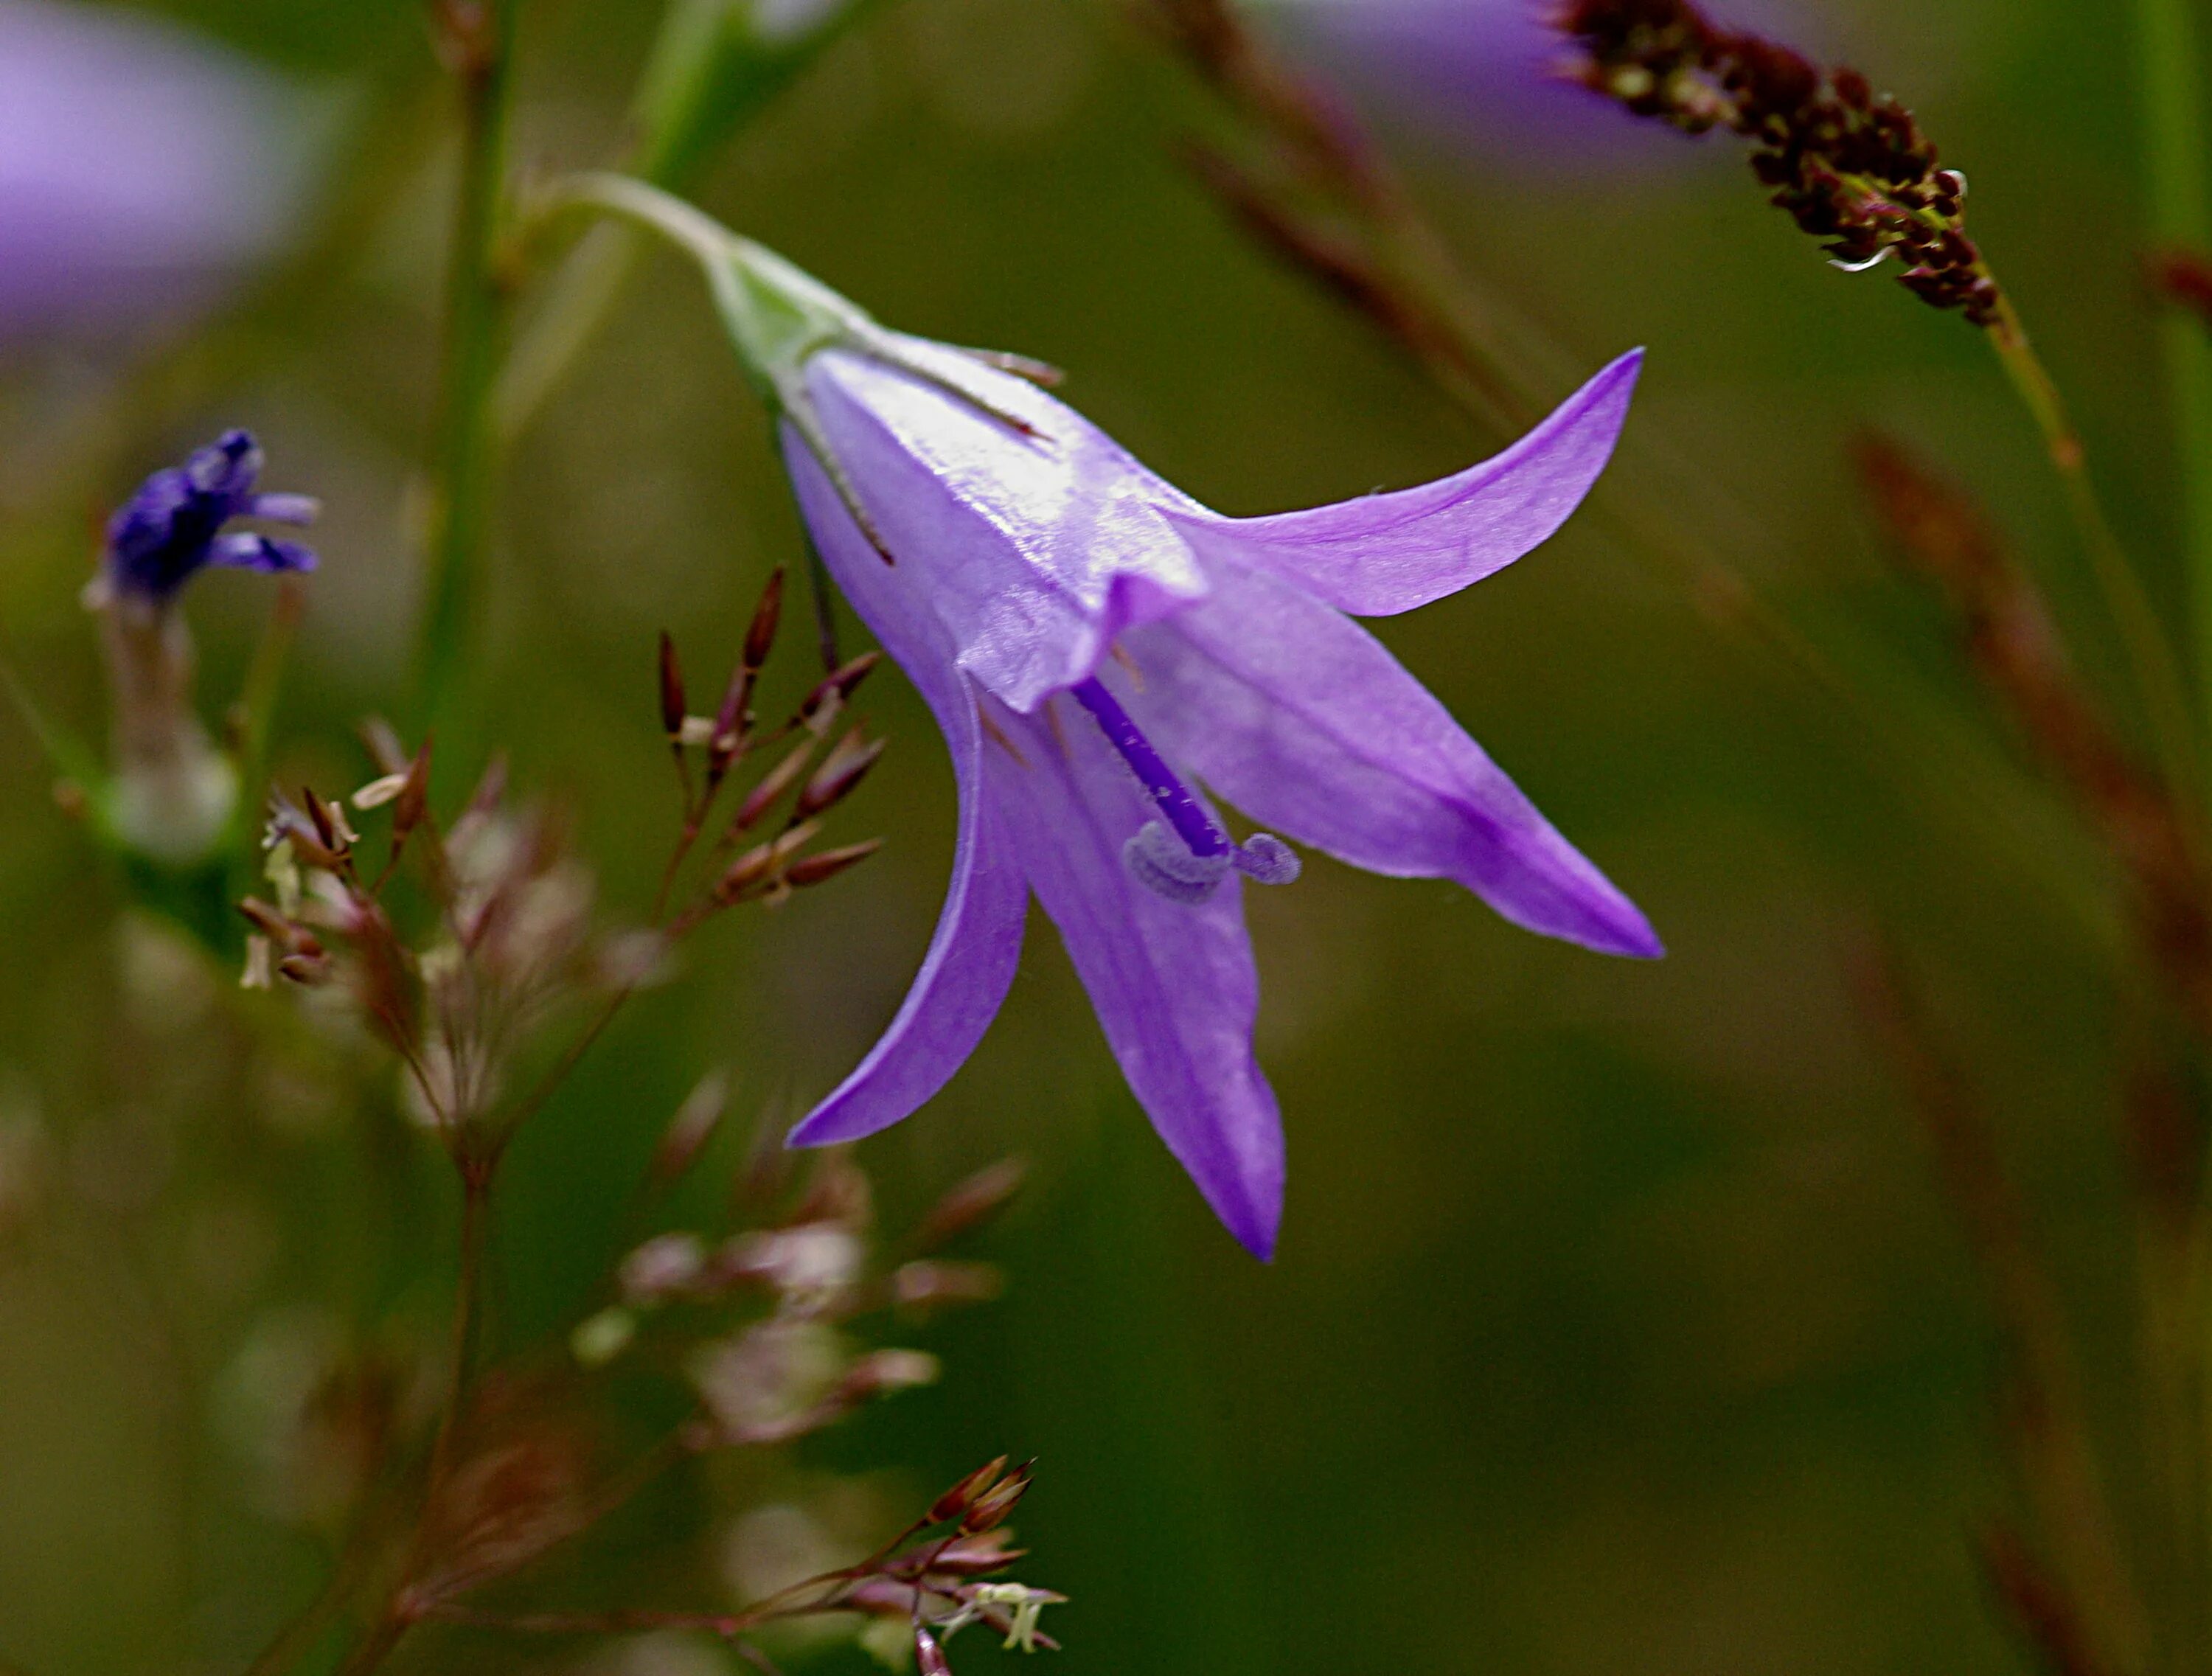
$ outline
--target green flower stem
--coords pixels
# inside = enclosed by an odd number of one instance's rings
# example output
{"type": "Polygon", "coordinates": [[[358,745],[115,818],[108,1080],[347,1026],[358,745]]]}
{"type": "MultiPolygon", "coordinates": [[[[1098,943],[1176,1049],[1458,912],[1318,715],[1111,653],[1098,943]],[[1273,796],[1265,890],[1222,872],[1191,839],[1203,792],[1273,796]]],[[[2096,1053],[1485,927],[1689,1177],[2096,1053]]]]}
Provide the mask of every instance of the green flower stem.
{"type": "MultiPolygon", "coordinates": [[[[637,114],[643,137],[622,171],[671,193],[686,194],[726,144],[837,41],[882,4],[884,0],[836,0],[818,18],[793,32],[761,21],[758,8],[728,0],[671,0],[640,93],[637,114]]],[[[520,334],[500,377],[494,404],[495,432],[503,441],[519,434],[576,358],[604,326],[638,265],[643,246],[634,228],[611,225],[594,228],[572,249],[548,285],[544,300],[520,334]]]]}
{"type": "Polygon", "coordinates": [[[2006,373],[2043,438],[2049,458],[2058,474],[2072,522],[2125,656],[2160,762],[2171,783],[2185,796],[2200,789],[2194,715],[2187,683],[2168,635],[2139,578],[2112,530],[2087,469],[2085,452],[2055,382],[2037,355],[2008,295],[1985,333],[2006,373]]]}
{"type": "Polygon", "coordinates": [[[489,408],[501,360],[506,299],[498,259],[506,202],[515,0],[486,0],[468,40],[457,44],[463,118],[461,176],[457,194],[447,295],[442,391],[431,465],[433,494],[417,661],[417,720],[434,732],[461,713],[459,690],[470,653],[489,520],[494,448],[489,408]]]}

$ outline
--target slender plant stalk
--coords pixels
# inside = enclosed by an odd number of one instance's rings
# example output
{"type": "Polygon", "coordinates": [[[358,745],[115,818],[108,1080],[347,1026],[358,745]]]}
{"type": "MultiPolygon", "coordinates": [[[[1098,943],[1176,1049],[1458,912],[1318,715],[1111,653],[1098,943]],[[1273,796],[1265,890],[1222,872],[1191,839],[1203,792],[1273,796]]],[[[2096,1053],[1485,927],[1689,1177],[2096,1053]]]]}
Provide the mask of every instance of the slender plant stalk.
{"type": "Polygon", "coordinates": [[[2061,482],[2071,519],[2125,653],[2159,759],[2172,783],[2186,794],[2201,788],[2193,714],[2187,683],[2155,609],[2111,526],[2087,469],[2086,455],[2057,386],[2034,349],[2016,310],[2007,295],[1986,335],[2012,385],[2036,425],[2061,482]]]}
{"type": "Polygon", "coordinates": [[[462,97],[462,155],[447,277],[441,395],[431,465],[433,496],[417,658],[417,707],[427,729],[453,738],[448,724],[456,718],[479,593],[495,454],[489,408],[502,354],[506,295],[498,260],[507,194],[514,12],[519,0],[484,0],[454,49],[462,97]]]}
{"type": "MultiPolygon", "coordinates": [[[[2135,0],[2137,73],[2149,232],[2157,246],[2202,252],[2212,250],[2212,200],[2208,200],[2205,156],[2208,140],[2200,82],[2202,65],[2196,0],[2135,0]]],[[[2161,343],[2176,432],[2193,648],[2202,704],[2212,701],[2212,348],[2199,322],[2173,313],[2160,324],[2161,343]]]]}
{"type": "MultiPolygon", "coordinates": [[[[786,36],[711,0],[669,0],[636,114],[644,133],[622,169],[666,191],[686,194],[726,144],[830,47],[876,11],[884,0],[828,0],[796,33],[786,36]],[[750,46],[722,38],[732,30],[752,33],[750,46]]],[[[602,224],[578,240],[545,287],[543,301],[520,333],[497,380],[493,420],[498,439],[509,441],[526,427],[538,407],[606,323],[638,267],[645,246],[635,228],[602,224]]]]}
{"type": "Polygon", "coordinates": [[[457,1281],[452,1349],[453,1376],[432,1482],[434,1490],[447,1465],[453,1432],[462,1414],[478,1356],[483,1329],[483,1306],[490,1222],[491,1168],[488,1166],[464,1169],[459,1273],[457,1281]]]}

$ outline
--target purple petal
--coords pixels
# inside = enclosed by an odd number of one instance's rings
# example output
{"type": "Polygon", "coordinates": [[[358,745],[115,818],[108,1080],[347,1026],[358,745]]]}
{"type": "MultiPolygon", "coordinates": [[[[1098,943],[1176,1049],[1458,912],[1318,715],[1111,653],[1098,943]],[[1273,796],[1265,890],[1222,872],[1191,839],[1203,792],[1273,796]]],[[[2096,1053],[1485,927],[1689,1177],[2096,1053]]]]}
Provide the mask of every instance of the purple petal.
{"type": "Polygon", "coordinates": [[[1170,615],[1205,594],[1205,580],[1184,541],[1159,507],[1164,486],[1088,421],[1030,385],[940,346],[902,338],[900,352],[974,394],[965,400],[913,372],[841,349],[820,351],[808,363],[807,386],[836,458],[917,598],[927,601],[948,633],[960,667],[986,689],[1026,714],[1049,693],[1087,679],[1122,630],[1170,615]]]}
{"type": "Polygon", "coordinates": [[[1143,678],[1128,703],[1155,741],[1256,822],[1366,870],[1391,876],[1454,877],[1518,925],[1607,952],[1653,957],[1663,950],[1643,914],[1553,829],[1434,698],[1364,629],[1283,580],[1224,562],[1213,568],[1214,598],[1172,622],[1137,631],[1124,642],[1143,678]]]}
{"type": "Polygon", "coordinates": [[[1643,356],[1638,349],[1616,359],[1511,448],[1462,472],[1423,486],[1288,513],[1243,519],[1204,519],[1173,513],[1203,557],[1227,550],[1281,574],[1339,610],[1367,616],[1398,614],[1447,596],[1503,568],[1550,537],[1576,509],[1607,461],[1627,411],[1643,356]]]}
{"type": "Polygon", "coordinates": [[[318,497],[290,492],[254,495],[240,509],[239,515],[301,526],[311,525],[320,516],[321,504],[318,497]]]}
{"type": "Polygon", "coordinates": [[[237,428],[224,432],[216,441],[194,451],[183,468],[185,477],[196,493],[226,501],[226,515],[240,516],[265,463],[264,452],[250,432],[237,428]]]}
{"type": "Polygon", "coordinates": [[[856,1139],[901,1120],[938,1092],[970,1054],[1005,999],[1018,963],[1028,890],[982,780],[983,738],[973,691],[956,670],[942,629],[912,597],[913,581],[884,564],[850,519],[817,461],[787,429],[783,447],[802,512],[818,549],[848,600],[925,698],[944,733],[959,789],[959,824],[948,896],[920,972],[890,1025],[857,1068],[788,1134],[789,1145],[807,1145],[856,1139]]]}
{"type": "Polygon", "coordinates": [[[212,565],[272,573],[311,572],[318,563],[314,552],[295,543],[252,533],[234,533],[217,537],[210,545],[208,562],[212,565]]]}
{"type": "Polygon", "coordinates": [[[1000,707],[994,717],[1020,756],[995,747],[986,753],[987,771],[1033,890],[1057,926],[1124,1076],[1159,1133],[1231,1233],[1263,1260],[1272,1254],[1281,1212],[1285,1151],[1278,1104],[1251,1052],[1258,984],[1233,874],[1204,902],[1175,903],[1139,885],[1123,865],[1122,847],[1154,814],[1136,782],[1080,708],[1062,701],[1049,715],[1024,719],[1000,707]]]}

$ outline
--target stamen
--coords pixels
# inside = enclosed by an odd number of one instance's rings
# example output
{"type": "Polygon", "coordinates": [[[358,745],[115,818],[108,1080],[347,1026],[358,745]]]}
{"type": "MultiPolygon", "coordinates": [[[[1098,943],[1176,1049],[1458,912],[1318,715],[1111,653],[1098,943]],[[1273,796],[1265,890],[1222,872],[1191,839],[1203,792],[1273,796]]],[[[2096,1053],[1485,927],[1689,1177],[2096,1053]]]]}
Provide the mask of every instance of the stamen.
{"type": "Polygon", "coordinates": [[[1233,863],[1237,870],[1257,884],[1271,885],[1293,883],[1303,871],[1300,858],[1282,841],[1268,833],[1255,833],[1234,852],[1233,863]]]}
{"type": "Polygon", "coordinates": [[[1146,888],[1170,901],[1189,905],[1210,899],[1231,869],[1231,859],[1227,853],[1200,857],[1188,850],[1160,822],[1147,822],[1122,847],[1124,867],[1146,888]]]}
{"type": "Polygon", "coordinates": [[[1073,694],[1134,774],[1164,820],[1148,822],[1122,847],[1123,864],[1140,884],[1170,901],[1191,905],[1209,899],[1232,868],[1260,884],[1289,884],[1299,875],[1300,859],[1282,841],[1265,833],[1255,834],[1241,847],[1231,841],[1110,693],[1095,677],[1072,689],[1073,694]]]}

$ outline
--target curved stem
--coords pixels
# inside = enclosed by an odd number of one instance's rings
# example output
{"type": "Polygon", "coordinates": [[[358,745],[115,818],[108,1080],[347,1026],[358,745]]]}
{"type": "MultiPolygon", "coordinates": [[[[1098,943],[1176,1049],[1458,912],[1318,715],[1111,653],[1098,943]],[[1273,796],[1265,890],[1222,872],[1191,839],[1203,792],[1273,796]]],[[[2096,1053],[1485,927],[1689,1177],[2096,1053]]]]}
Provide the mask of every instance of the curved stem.
{"type": "Polygon", "coordinates": [[[2124,653],[2159,758],[2171,783],[2186,794],[2199,787],[2196,735],[2187,684],[2164,626],[2110,525],[2087,469],[2085,453],[2057,386],[2030,342],[2024,325],[2008,295],[1986,335],[2018,396],[2035,423],[2059,477],[2072,521],[2124,653]]]}

